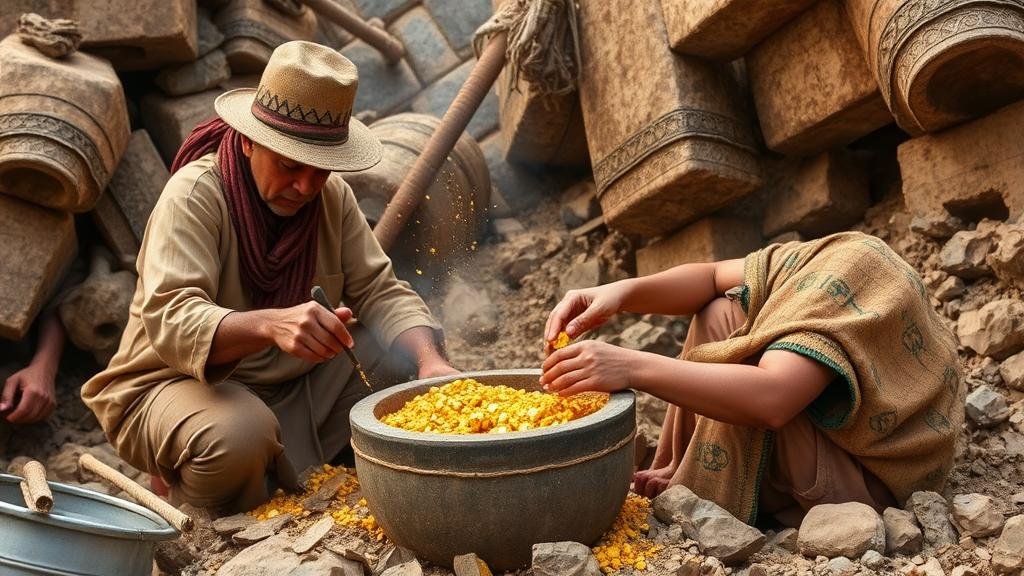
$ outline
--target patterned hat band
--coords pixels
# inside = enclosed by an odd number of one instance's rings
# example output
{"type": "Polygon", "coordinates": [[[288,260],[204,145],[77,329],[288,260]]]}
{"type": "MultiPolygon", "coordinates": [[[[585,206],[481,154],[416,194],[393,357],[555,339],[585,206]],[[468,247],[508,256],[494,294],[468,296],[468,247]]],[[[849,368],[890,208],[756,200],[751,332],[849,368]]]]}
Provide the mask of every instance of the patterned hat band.
{"type": "Polygon", "coordinates": [[[303,110],[302,104],[290,105],[287,100],[279,101],[278,96],[271,96],[269,92],[261,87],[253,101],[251,108],[253,116],[268,126],[284,134],[306,141],[327,145],[343,144],[347,141],[349,133],[349,122],[350,113],[333,117],[329,111],[319,114],[315,109],[303,110]]]}

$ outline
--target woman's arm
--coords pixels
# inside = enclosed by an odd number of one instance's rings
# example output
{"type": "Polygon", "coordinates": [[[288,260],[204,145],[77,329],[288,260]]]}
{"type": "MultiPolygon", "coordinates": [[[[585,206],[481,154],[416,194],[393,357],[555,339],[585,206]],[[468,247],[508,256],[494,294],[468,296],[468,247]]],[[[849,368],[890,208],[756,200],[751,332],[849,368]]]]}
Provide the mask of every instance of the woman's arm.
{"type": "Polygon", "coordinates": [[[590,340],[574,344],[553,353],[544,362],[541,380],[547,390],[566,395],[587,391],[611,392],[629,388],[644,391],[690,411],[727,423],[760,428],[777,429],[788,422],[814,400],[836,376],[835,372],[814,360],[795,353],[781,350],[770,350],[764,353],[757,365],[701,363],[682,360],[622,348],[598,341],[590,340]]]}
{"type": "Polygon", "coordinates": [[[743,282],[743,258],[712,263],[684,264],[653,275],[625,280],[587,289],[569,291],[549,315],[544,334],[545,341],[552,342],[563,329],[572,339],[599,326],[620,311],[674,315],[694,314],[714,299],[743,282]]]}

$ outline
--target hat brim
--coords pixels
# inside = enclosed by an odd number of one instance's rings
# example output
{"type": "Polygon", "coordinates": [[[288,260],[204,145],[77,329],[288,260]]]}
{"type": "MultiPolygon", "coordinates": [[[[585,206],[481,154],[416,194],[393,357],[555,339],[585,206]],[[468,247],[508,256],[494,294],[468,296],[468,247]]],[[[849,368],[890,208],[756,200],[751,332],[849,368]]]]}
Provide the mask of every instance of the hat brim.
{"type": "Polygon", "coordinates": [[[354,118],[350,118],[348,137],[344,143],[339,144],[333,143],[327,144],[311,141],[301,140],[272,128],[256,118],[250,110],[257,90],[253,88],[241,88],[222,93],[214,102],[215,111],[228,125],[257,143],[298,162],[326,170],[345,172],[361,171],[376,165],[382,158],[382,144],[366,125],[354,118]]]}

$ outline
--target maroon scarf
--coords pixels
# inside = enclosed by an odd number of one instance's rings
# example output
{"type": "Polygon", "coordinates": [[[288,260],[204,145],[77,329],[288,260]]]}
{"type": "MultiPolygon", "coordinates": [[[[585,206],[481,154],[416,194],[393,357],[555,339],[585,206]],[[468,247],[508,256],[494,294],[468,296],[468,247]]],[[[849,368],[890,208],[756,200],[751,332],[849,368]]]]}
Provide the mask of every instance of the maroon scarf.
{"type": "Polygon", "coordinates": [[[243,153],[241,143],[242,136],[218,117],[197,126],[181,146],[171,167],[172,174],[188,163],[216,150],[223,190],[233,227],[240,246],[241,278],[255,308],[275,308],[292,306],[308,300],[317,259],[319,213],[321,203],[318,198],[308,203],[291,217],[280,217],[273,213],[259,194],[252,175],[249,159],[243,153]]]}

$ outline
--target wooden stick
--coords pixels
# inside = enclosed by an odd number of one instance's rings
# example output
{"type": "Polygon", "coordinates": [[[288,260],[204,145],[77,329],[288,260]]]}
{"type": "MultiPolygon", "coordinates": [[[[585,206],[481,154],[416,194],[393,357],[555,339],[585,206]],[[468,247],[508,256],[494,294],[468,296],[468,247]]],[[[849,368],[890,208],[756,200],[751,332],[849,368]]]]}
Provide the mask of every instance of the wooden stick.
{"type": "Polygon", "coordinates": [[[408,220],[420,203],[426,190],[445,161],[502,70],[506,59],[507,33],[502,32],[491,39],[443,117],[437,129],[431,136],[385,209],[384,213],[372,231],[385,253],[389,251],[408,220]]]}
{"type": "Polygon", "coordinates": [[[32,512],[47,513],[52,509],[53,503],[52,493],[47,482],[45,469],[40,462],[33,460],[25,464],[21,471],[24,479],[20,484],[26,505],[32,512]]]}
{"type": "Polygon", "coordinates": [[[404,44],[385,30],[372,25],[340,5],[334,0],[301,0],[320,16],[324,17],[338,25],[380,52],[388,63],[395,63],[405,56],[406,52],[404,44]]]}
{"type": "Polygon", "coordinates": [[[121,473],[98,460],[90,454],[84,452],[79,459],[80,467],[90,471],[126,492],[140,503],[165,519],[180,532],[189,532],[194,529],[194,523],[192,519],[154,494],[121,473]]]}

